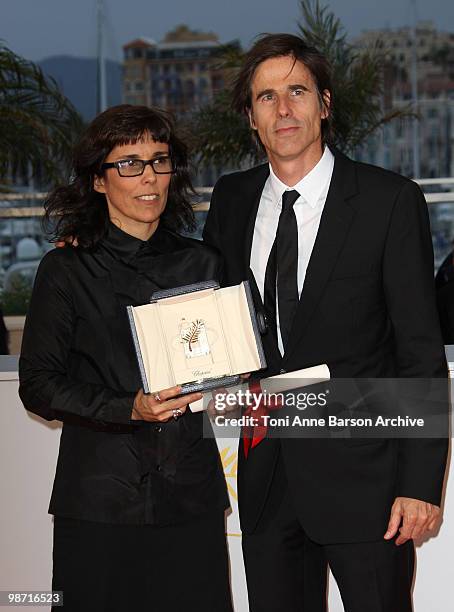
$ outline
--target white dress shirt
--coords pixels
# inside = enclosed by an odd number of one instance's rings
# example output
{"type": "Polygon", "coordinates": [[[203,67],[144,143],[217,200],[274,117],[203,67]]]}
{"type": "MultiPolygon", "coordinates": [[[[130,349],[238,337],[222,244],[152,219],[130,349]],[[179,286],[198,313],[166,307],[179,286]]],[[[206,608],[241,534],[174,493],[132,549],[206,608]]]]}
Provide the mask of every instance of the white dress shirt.
{"type": "MultiPolygon", "coordinates": [[[[300,195],[294,205],[298,229],[298,266],[297,275],[298,293],[301,295],[307,269],[316,238],[332,175],[334,164],[334,156],[326,146],[322,157],[312,170],[295,185],[290,187],[284,184],[274,173],[270,164],[270,174],[265,183],[259,205],[254,230],[250,262],[250,266],[256,280],[262,299],[264,298],[264,285],[266,268],[270,252],[276,235],[282,204],[282,196],[285,190],[296,190],[300,195]]],[[[278,344],[281,354],[284,352],[279,323],[278,308],[276,303],[278,344]]]]}

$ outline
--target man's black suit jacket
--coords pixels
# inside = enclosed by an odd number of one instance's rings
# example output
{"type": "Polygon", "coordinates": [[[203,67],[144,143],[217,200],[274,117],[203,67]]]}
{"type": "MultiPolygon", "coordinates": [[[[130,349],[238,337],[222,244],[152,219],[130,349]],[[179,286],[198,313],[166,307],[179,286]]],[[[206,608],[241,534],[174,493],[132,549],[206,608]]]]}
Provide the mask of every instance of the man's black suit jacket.
{"type": "MultiPolygon", "coordinates": [[[[282,358],[272,333],[263,337],[268,366],[263,376],[327,363],[334,378],[367,377],[448,377],[434,294],[433,254],[427,208],[421,189],[412,181],[380,168],[353,161],[336,151],[334,171],[294,322],[289,345],[282,358]]],[[[439,504],[446,462],[447,440],[421,439],[370,439],[265,439],[245,457],[240,442],[239,455],[239,495],[241,524],[244,532],[253,532],[263,509],[280,448],[299,517],[308,535],[321,544],[375,540],[383,538],[394,497],[405,496],[439,504]]],[[[261,194],[270,170],[267,164],[224,176],[215,185],[204,233],[204,240],[221,250],[225,260],[225,285],[233,285],[253,277],[249,264],[255,220],[261,194]]],[[[263,310],[260,296],[255,285],[256,307],[263,310]]]]}

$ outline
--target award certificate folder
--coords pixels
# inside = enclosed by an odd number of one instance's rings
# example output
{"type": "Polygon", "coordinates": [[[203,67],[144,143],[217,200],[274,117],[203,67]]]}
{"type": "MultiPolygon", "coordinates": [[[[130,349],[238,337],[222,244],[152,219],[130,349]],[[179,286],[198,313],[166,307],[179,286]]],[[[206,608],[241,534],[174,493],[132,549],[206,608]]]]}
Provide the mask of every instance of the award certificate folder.
{"type": "Polygon", "coordinates": [[[228,386],[239,382],[239,374],[258,370],[267,367],[249,285],[247,280],[236,286],[220,288],[216,281],[208,281],[174,289],[153,293],[149,304],[127,307],[134,343],[145,393],[154,392],[180,384],[184,393],[228,386]]]}

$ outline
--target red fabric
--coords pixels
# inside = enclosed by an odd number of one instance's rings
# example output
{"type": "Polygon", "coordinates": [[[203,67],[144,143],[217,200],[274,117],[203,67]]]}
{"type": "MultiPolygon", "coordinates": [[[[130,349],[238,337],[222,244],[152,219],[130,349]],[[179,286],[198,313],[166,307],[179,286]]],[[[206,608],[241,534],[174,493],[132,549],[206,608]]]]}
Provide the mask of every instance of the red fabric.
{"type": "MultiPolygon", "coordinates": [[[[267,426],[263,419],[263,415],[268,415],[269,411],[276,410],[282,408],[282,403],[274,399],[266,402],[263,395],[259,404],[255,410],[252,404],[245,409],[244,416],[254,418],[255,424],[243,427],[242,432],[244,454],[247,459],[249,450],[256,447],[266,436],[267,430],[267,426]]],[[[249,389],[252,394],[257,395],[262,394],[260,380],[254,380],[249,382],[249,389]]],[[[255,407],[256,402],[253,403],[255,407]]]]}

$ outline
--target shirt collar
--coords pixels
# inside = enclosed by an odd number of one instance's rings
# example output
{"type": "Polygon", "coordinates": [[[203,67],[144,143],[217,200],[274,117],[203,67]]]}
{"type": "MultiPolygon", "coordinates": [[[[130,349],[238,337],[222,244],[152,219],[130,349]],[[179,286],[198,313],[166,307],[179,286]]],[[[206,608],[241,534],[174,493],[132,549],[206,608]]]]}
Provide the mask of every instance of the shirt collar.
{"type": "Polygon", "coordinates": [[[269,183],[271,196],[277,207],[281,209],[282,197],[285,190],[296,190],[309,205],[314,209],[322,196],[326,196],[331,179],[334,165],[334,156],[326,145],[323,154],[323,155],[311,171],[300,180],[296,185],[289,187],[278,178],[269,163],[270,173],[270,181],[269,183]]]}
{"type": "Polygon", "coordinates": [[[116,259],[120,259],[125,262],[128,263],[141,254],[146,251],[152,250],[158,253],[165,252],[166,232],[161,223],[153,234],[148,240],[144,241],[125,232],[109,221],[107,227],[107,231],[101,242],[102,246],[116,259]]]}

